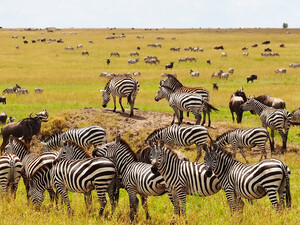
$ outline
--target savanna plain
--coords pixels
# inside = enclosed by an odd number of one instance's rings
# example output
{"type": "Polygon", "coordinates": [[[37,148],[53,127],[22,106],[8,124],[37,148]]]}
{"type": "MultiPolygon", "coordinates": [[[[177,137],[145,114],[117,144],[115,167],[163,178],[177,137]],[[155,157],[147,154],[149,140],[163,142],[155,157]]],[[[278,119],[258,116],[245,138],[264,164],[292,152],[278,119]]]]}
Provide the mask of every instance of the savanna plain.
{"type": "MultiPolygon", "coordinates": [[[[49,121],[42,124],[41,135],[35,138],[31,150],[37,152],[41,149],[40,139],[60,131],[92,125],[99,125],[108,130],[110,142],[119,132],[135,151],[142,147],[145,139],[154,129],[170,124],[172,119],[172,111],[166,100],[154,101],[162,73],[176,73],[179,80],[185,85],[191,87],[205,87],[211,94],[210,103],[220,111],[212,113],[212,127],[207,129],[213,138],[233,128],[262,126],[259,117],[248,112],[244,113],[242,124],[233,123],[228,105],[231,94],[242,87],[247,95],[256,96],[266,94],[283,99],[290,112],[300,107],[300,68],[289,68],[290,63],[300,63],[300,29],[126,29],[51,29],[53,33],[43,29],[28,31],[24,29],[0,29],[0,90],[18,85],[29,90],[29,95],[6,95],[7,105],[0,105],[0,111],[4,111],[9,116],[16,117],[17,121],[29,116],[30,112],[37,113],[46,108],[49,114],[49,121]],[[125,113],[112,113],[113,104],[112,99],[108,105],[108,109],[102,110],[102,96],[98,89],[103,89],[109,78],[99,76],[101,72],[122,73],[139,71],[142,75],[136,78],[141,86],[136,101],[136,117],[128,118],[129,108],[124,99],[125,113]],[[226,80],[212,79],[211,74],[220,70],[227,72],[231,66],[236,71],[226,80]],[[134,65],[128,65],[129,53],[136,50],[139,46],[140,62],[134,65]],[[160,61],[158,65],[145,64],[143,58],[149,55],[157,56],[160,61]],[[259,54],[268,47],[281,55],[266,57],[259,54]],[[30,42],[44,37],[48,39],[62,39],[65,43],[49,42],[30,42]],[[195,57],[198,61],[178,63],[178,58],[195,57]],[[184,51],[184,47],[197,47],[204,48],[203,52],[184,51]],[[127,37],[108,40],[105,37],[113,34],[118,35],[124,33],[127,37]],[[246,77],[252,74],[258,74],[258,79],[247,84],[246,77]],[[189,70],[200,71],[200,77],[191,77],[189,70]],[[175,62],[172,70],[165,70],[165,63],[175,62]],[[278,68],[287,68],[286,74],[274,73],[278,68]],[[34,89],[38,87],[43,88],[44,94],[35,94],[34,89]],[[152,43],[161,43],[161,48],[146,47],[152,43]],[[243,56],[242,47],[248,47],[249,56],[243,56]],[[215,45],[223,45],[225,50],[214,50],[215,45]],[[170,51],[170,47],[181,47],[179,52],[170,51]],[[214,91],[212,83],[218,83],[219,91],[214,91]],[[118,52],[121,57],[109,56],[113,51],[118,52]],[[73,46],[75,50],[65,50],[65,46],[73,46]],[[82,50],[88,50],[89,56],[81,54],[82,50]],[[270,41],[270,45],[261,45],[266,40],[270,41]],[[222,57],[220,52],[226,52],[228,57],[222,57]],[[110,65],[105,64],[107,57],[111,60],[110,65]],[[257,42],[258,48],[250,47],[257,42]],[[280,48],[279,44],[284,44],[285,48],[280,48]],[[83,48],[76,48],[81,43],[83,48]],[[211,65],[205,62],[210,59],[211,65]],[[164,40],[156,40],[161,36],[164,40]],[[24,39],[29,44],[23,44],[24,39]],[[12,38],[15,34],[19,38],[12,38]]],[[[289,133],[286,154],[279,154],[282,143],[279,133],[275,132],[275,143],[276,153],[272,156],[285,162],[291,170],[291,186],[292,208],[279,211],[274,210],[267,196],[252,203],[245,201],[244,212],[231,215],[225,194],[222,190],[214,196],[202,198],[191,196],[187,197],[187,223],[192,224],[299,224],[300,200],[300,135],[300,127],[292,126],[289,133]]],[[[75,215],[70,216],[65,206],[50,206],[48,194],[39,212],[27,203],[25,188],[21,180],[15,201],[2,200],[0,206],[1,224],[129,224],[129,200],[125,190],[121,190],[121,195],[115,214],[111,216],[109,200],[102,218],[98,218],[99,203],[94,192],[92,210],[89,214],[85,208],[83,194],[69,193],[71,205],[75,215]]],[[[159,197],[148,197],[148,203],[151,220],[146,220],[143,208],[140,206],[135,224],[168,224],[173,222],[173,207],[166,194],[159,197]]],[[[260,154],[258,149],[247,150],[247,157],[251,164],[259,161],[260,154]]],[[[180,148],[192,161],[196,156],[195,146],[188,149],[180,148]]],[[[175,223],[185,223],[185,218],[178,218],[175,223]]],[[[195,123],[194,119],[190,117],[188,121],[195,123]]],[[[237,159],[244,161],[239,153],[237,159]]],[[[270,151],[268,142],[266,151],[270,151]]],[[[117,111],[121,112],[118,104],[117,111]]]]}

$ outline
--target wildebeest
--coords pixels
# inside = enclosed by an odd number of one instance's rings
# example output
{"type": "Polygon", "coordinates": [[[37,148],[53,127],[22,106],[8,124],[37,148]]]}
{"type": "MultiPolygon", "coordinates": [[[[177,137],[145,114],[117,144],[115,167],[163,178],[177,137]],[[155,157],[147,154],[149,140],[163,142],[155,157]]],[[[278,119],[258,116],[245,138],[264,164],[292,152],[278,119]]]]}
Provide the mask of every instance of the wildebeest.
{"type": "Polygon", "coordinates": [[[108,65],[109,65],[111,61],[109,60],[111,59],[106,59],[107,66],[108,65]]]}
{"type": "Polygon", "coordinates": [[[25,88],[20,88],[16,89],[15,93],[16,91],[16,94],[28,94],[29,93],[27,89],[25,88]]]}
{"type": "Polygon", "coordinates": [[[280,47],[282,47],[282,48],[286,46],[284,44],[280,44],[279,48],[280,47]]]}
{"type": "Polygon", "coordinates": [[[29,116],[29,118],[22,119],[21,121],[7,124],[2,128],[1,133],[3,137],[3,141],[1,147],[1,155],[5,147],[8,143],[10,135],[12,135],[15,137],[23,137],[23,140],[29,145],[32,138],[32,137],[40,132],[41,124],[43,122],[47,122],[48,116],[46,109],[38,114],[35,115],[37,116],[32,117],[32,112],[29,116]]]}
{"type": "Polygon", "coordinates": [[[274,72],[277,73],[286,73],[286,69],[285,68],[281,68],[279,69],[278,69],[274,72]]]}
{"type": "Polygon", "coordinates": [[[224,72],[221,70],[217,73],[213,73],[211,76],[211,78],[218,77],[216,78],[221,78],[221,74],[224,72]]]}
{"type": "Polygon", "coordinates": [[[35,88],[35,93],[43,93],[43,88],[35,88]]]}
{"type": "Polygon", "coordinates": [[[77,45],[77,48],[82,48],[83,46],[84,45],[81,44],[77,45]]]}
{"type": "Polygon", "coordinates": [[[74,50],[74,47],[70,46],[65,47],[66,50],[74,50]]]}
{"type": "Polygon", "coordinates": [[[190,71],[191,76],[198,76],[199,78],[200,73],[197,71],[193,72],[195,71],[191,70],[190,71]]]}
{"type": "Polygon", "coordinates": [[[227,57],[227,53],[226,52],[222,52],[221,55],[223,57],[227,57]]]}
{"type": "Polygon", "coordinates": [[[110,56],[116,56],[120,57],[120,54],[117,52],[112,52],[111,51],[110,56]]]}
{"type": "Polygon", "coordinates": [[[265,41],[261,43],[265,45],[266,44],[270,44],[270,41],[265,41]]]}
{"type": "Polygon", "coordinates": [[[89,52],[85,50],[83,50],[82,53],[82,55],[89,55],[89,52]]]}
{"type": "Polygon", "coordinates": [[[170,62],[170,64],[167,64],[165,65],[165,69],[169,69],[167,68],[172,69],[174,65],[174,62],[170,62]]]}
{"type": "Polygon", "coordinates": [[[241,123],[242,122],[242,118],[243,112],[240,108],[240,107],[243,103],[247,101],[247,98],[245,93],[243,89],[242,87],[241,89],[232,94],[229,103],[229,107],[232,115],[232,119],[234,123],[234,112],[236,115],[236,119],[237,123],[241,123]]]}
{"type": "Polygon", "coordinates": [[[263,50],[266,52],[271,52],[273,50],[269,48],[267,48],[263,50]]]}
{"type": "Polygon", "coordinates": [[[292,116],[291,121],[296,122],[300,122],[300,108],[296,109],[298,110],[294,110],[292,113],[292,116]]]}
{"type": "Polygon", "coordinates": [[[292,63],[288,66],[292,68],[296,68],[300,67],[300,63],[292,63]]]}
{"type": "Polygon", "coordinates": [[[210,59],[206,61],[207,63],[207,64],[211,65],[211,60],[210,59]]]}
{"type": "Polygon", "coordinates": [[[282,99],[274,97],[269,96],[271,95],[266,94],[264,95],[263,95],[253,98],[256,100],[270,107],[272,107],[278,109],[284,109],[286,108],[286,104],[285,103],[282,99]]]}
{"type": "Polygon", "coordinates": [[[253,84],[254,79],[255,80],[257,80],[257,75],[254,74],[247,77],[247,84],[250,80],[253,84]]]}
{"type": "Polygon", "coordinates": [[[234,68],[229,68],[229,73],[232,74],[234,73],[234,68]]]}
{"type": "Polygon", "coordinates": [[[218,91],[218,87],[217,83],[213,83],[213,90],[214,90],[218,91]]]}
{"type": "Polygon", "coordinates": [[[247,50],[249,49],[247,47],[243,47],[242,50],[242,51],[247,50]]]}
{"type": "Polygon", "coordinates": [[[252,45],[250,46],[252,47],[258,47],[258,44],[254,44],[252,45]]]}
{"type": "Polygon", "coordinates": [[[26,40],[23,41],[25,45],[26,44],[29,42],[26,40]]]}
{"type": "Polygon", "coordinates": [[[10,94],[15,93],[17,89],[21,89],[21,88],[17,83],[14,87],[10,88],[6,88],[2,93],[3,94],[10,94]]]}
{"type": "Polygon", "coordinates": [[[139,58],[135,59],[130,59],[128,60],[128,64],[137,64],[135,63],[139,62],[139,58]]]}
{"type": "Polygon", "coordinates": [[[0,96],[0,102],[3,102],[1,103],[6,104],[6,97],[4,96],[0,96]]]}
{"type": "Polygon", "coordinates": [[[7,119],[7,115],[3,110],[0,114],[0,123],[5,124],[7,119]]]}
{"type": "Polygon", "coordinates": [[[219,50],[220,49],[224,50],[224,48],[221,44],[220,46],[215,46],[214,49],[219,50]]]}

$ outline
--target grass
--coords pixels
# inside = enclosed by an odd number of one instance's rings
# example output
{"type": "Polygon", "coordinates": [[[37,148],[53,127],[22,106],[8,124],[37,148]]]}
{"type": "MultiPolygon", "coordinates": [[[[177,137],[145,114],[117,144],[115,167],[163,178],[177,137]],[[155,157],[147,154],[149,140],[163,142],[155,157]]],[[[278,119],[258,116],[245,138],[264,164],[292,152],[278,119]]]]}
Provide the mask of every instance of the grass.
{"type": "MultiPolygon", "coordinates": [[[[0,109],[19,120],[26,117],[32,112],[36,113],[46,108],[49,112],[52,123],[56,118],[56,123],[43,125],[43,129],[63,128],[68,120],[68,110],[81,109],[85,107],[101,108],[102,100],[99,89],[103,89],[108,80],[98,76],[102,72],[122,73],[140,71],[142,75],[136,79],[140,82],[140,90],[136,102],[136,107],[143,110],[173,112],[164,99],[158,103],[154,100],[162,72],[175,72],[181,82],[187,86],[203,86],[211,92],[211,103],[221,111],[212,114],[212,126],[228,128],[261,126],[259,118],[246,111],[241,125],[233,124],[228,106],[231,94],[242,86],[247,95],[269,94],[283,99],[286,103],[287,109],[291,111],[299,107],[300,99],[300,88],[299,69],[288,68],[289,64],[297,61],[300,57],[300,29],[288,29],[291,34],[287,34],[285,29],[161,29],[157,30],[127,29],[83,29],[57,30],[52,33],[41,30],[29,32],[22,29],[0,29],[0,72],[1,76],[0,91],[17,84],[29,90],[30,94],[26,96],[7,95],[7,105],[0,105],[0,109]],[[226,80],[211,79],[210,75],[220,70],[227,71],[232,66],[236,72],[226,80]],[[128,66],[129,53],[136,50],[137,46],[141,47],[139,64],[128,66]],[[41,37],[63,39],[64,44],[38,42],[34,45],[30,41],[41,37]],[[142,59],[148,55],[155,55],[161,61],[160,65],[146,65],[142,59]],[[275,52],[279,53],[280,57],[262,57],[259,53],[268,46],[275,52]],[[117,34],[125,33],[127,37],[122,39],[106,40],[105,36],[111,35],[113,31],[117,34]],[[178,63],[178,59],[185,56],[195,57],[198,62],[188,63],[178,63]],[[204,52],[184,52],[183,47],[194,47],[198,46],[204,48],[204,52]],[[221,51],[212,49],[217,45],[223,45],[228,56],[221,58],[221,51]],[[252,74],[258,74],[258,80],[253,83],[246,83],[246,77],[252,74]],[[90,56],[81,56],[81,49],[76,49],[77,44],[83,44],[83,49],[89,51],[90,56]],[[199,79],[189,76],[189,69],[200,72],[199,79]],[[34,95],[35,87],[41,87],[45,90],[43,95],[34,95]],[[145,47],[150,43],[162,42],[162,48],[145,47]],[[166,71],[164,65],[174,60],[174,69],[166,71]],[[287,68],[287,74],[275,74],[274,71],[279,68],[287,68]],[[243,57],[241,47],[248,47],[249,57],[243,57]],[[181,52],[170,52],[170,47],[181,46],[181,52]],[[212,83],[219,83],[219,92],[212,90],[212,83]],[[120,57],[109,57],[112,51],[120,52],[120,57]],[[68,51],[63,48],[71,44],[76,50],[68,51]],[[267,39],[272,43],[266,46],[260,44],[267,39]],[[29,43],[25,45],[21,36],[25,36],[29,43]],[[106,65],[106,58],[111,58],[111,65],[106,65]],[[156,36],[162,36],[166,40],[156,40],[156,36]],[[12,35],[18,35],[19,39],[11,39],[12,35]],[[281,43],[285,44],[286,48],[278,48],[281,43]],[[144,39],[136,39],[137,35],[144,36],[144,39]],[[209,58],[213,65],[205,64],[209,58]],[[255,43],[259,44],[257,48],[250,47],[255,43]],[[87,40],[91,40],[95,43],[90,45],[87,40]],[[174,36],[177,40],[170,40],[174,36]],[[17,44],[20,48],[16,49],[17,44]]],[[[289,134],[288,147],[293,150],[282,156],[275,156],[285,162],[291,169],[292,208],[278,212],[273,209],[267,197],[258,200],[252,205],[246,202],[243,214],[231,215],[223,190],[213,197],[201,198],[189,196],[187,202],[187,221],[191,224],[259,224],[295,224],[300,222],[298,218],[300,193],[300,168],[299,163],[300,131],[299,127],[292,127],[289,134]]],[[[129,223],[129,206],[127,193],[123,190],[115,216],[110,216],[108,203],[105,213],[105,218],[97,218],[99,206],[94,195],[93,212],[89,215],[84,208],[83,195],[70,193],[71,205],[75,212],[73,217],[69,217],[65,208],[50,208],[48,196],[41,210],[36,212],[26,202],[24,185],[20,184],[16,200],[9,203],[3,201],[0,206],[1,224],[104,224],[129,223]]],[[[149,210],[152,217],[152,221],[146,221],[142,207],[139,210],[138,224],[169,224],[173,218],[173,208],[166,195],[159,197],[149,197],[149,210]]],[[[96,119],[110,126],[118,126],[117,119],[113,114],[109,119],[100,117],[96,119]]],[[[90,121],[80,120],[79,126],[86,126],[90,121]]],[[[195,158],[195,152],[184,152],[191,158],[195,158]]],[[[128,133],[124,138],[129,139],[130,130],[119,127],[128,133]]],[[[211,129],[214,138],[220,131],[211,129]]],[[[136,142],[142,142],[141,137],[133,137],[136,142]]],[[[149,128],[140,132],[143,138],[149,128]]],[[[276,133],[276,144],[282,141],[276,133]]],[[[249,161],[257,163],[257,158],[253,157],[249,161]]],[[[112,100],[107,107],[113,108],[112,100]]],[[[182,219],[177,223],[185,223],[182,219]]]]}

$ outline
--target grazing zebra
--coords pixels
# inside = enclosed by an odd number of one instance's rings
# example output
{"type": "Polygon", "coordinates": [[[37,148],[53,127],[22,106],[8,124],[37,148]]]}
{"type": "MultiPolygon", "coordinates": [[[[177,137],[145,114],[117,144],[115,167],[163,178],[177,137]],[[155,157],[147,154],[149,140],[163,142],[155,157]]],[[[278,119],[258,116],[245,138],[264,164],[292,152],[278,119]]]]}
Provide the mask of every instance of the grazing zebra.
{"type": "Polygon", "coordinates": [[[174,92],[171,88],[164,86],[160,86],[157,94],[155,98],[156,102],[164,98],[168,100],[170,106],[173,108],[174,112],[173,116],[173,120],[170,125],[173,125],[175,120],[175,116],[176,116],[178,120],[178,124],[180,125],[182,121],[182,119],[181,119],[178,111],[185,111],[192,112],[192,114],[196,116],[197,122],[196,120],[196,125],[200,124],[201,116],[201,112],[202,112],[204,107],[206,107],[210,109],[217,110],[216,108],[215,108],[206,101],[202,99],[201,95],[197,94],[189,93],[174,92]]]}
{"type": "Polygon", "coordinates": [[[102,156],[109,157],[113,157],[115,162],[118,173],[121,177],[121,183],[125,188],[128,193],[129,197],[130,205],[130,220],[132,221],[137,213],[138,201],[136,194],[140,194],[142,201],[142,205],[145,211],[146,215],[146,220],[150,218],[148,211],[147,196],[158,196],[164,194],[166,188],[164,180],[159,174],[153,174],[151,170],[151,165],[137,161],[136,155],[130,147],[125,141],[120,138],[119,134],[114,141],[110,143],[103,145],[99,147],[93,151],[93,156],[96,157],[102,156]]]}
{"type": "Polygon", "coordinates": [[[250,200],[261,198],[268,194],[270,200],[273,206],[277,209],[280,207],[284,206],[284,200],[285,198],[287,207],[291,207],[290,182],[290,171],[286,164],[279,160],[275,159],[266,159],[258,163],[249,165],[250,164],[244,164],[232,158],[232,154],[227,152],[216,146],[212,146],[206,153],[204,158],[207,165],[215,174],[219,178],[222,188],[225,192],[232,213],[237,209],[243,209],[244,203],[241,198],[244,198],[250,200]],[[276,196],[278,191],[279,197],[279,205],[276,196]]]}
{"type": "Polygon", "coordinates": [[[267,106],[251,97],[250,97],[248,101],[241,105],[241,109],[245,111],[249,111],[252,110],[260,116],[260,119],[262,123],[262,126],[265,128],[269,127],[271,130],[271,135],[272,141],[271,146],[275,147],[274,146],[274,130],[278,130],[279,133],[282,138],[283,142],[282,151],[286,150],[286,146],[288,135],[289,130],[291,123],[291,115],[287,110],[283,109],[277,109],[270,107],[267,106]],[[284,128],[285,132],[282,132],[284,128]]]}
{"type": "Polygon", "coordinates": [[[12,154],[5,154],[0,157],[0,187],[1,195],[2,197],[4,192],[8,193],[9,189],[11,193],[11,195],[15,200],[16,196],[16,193],[18,186],[19,181],[21,177],[22,166],[22,162],[21,161],[16,155],[12,154]]]}
{"type": "Polygon", "coordinates": [[[135,100],[139,90],[139,83],[134,78],[128,77],[114,77],[107,83],[104,90],[99,90],[104,93],[103,94],[103,107],[105,108],[110,99],[110,95],[111,93],[113,98],[114,104],[114,108],[113,112],[116,112],[116,96],[120,97],[119,98],[119,103],[121,107],[123,114],[125,111],[122,105],[122,97],[127,97],[128,103],[129,103],[131,108],[130,112],[130,116],[133,116],[133,112],[135,100]]]}
{"type": "MultiPolygon", "coordinates": [[[[210,98],[210,94],[208,90],[202,87],[189,87],[183,86],[183,84],[175,77],[170,74],[168,74],[166,79],[161,84],[170,88],[175,92],[175,91],[185,93],[195,93],[201,95],[202,99],[208,102],[209,102],[210,98]]],[[[206,114],[208,114],[208,118],[209,122],[208,123],[208,127],[210,127],[211,122],[210,117],[210,113],[211,111],[209,107],[204,107],[203,110],[203,121],[201,125],[203,126],[205,124],[206,120],[206,114]]],[[[183,118],[182,113],[181,111],[181,119],[183,118]]]]}
{"type": "Polygon", "coordinates": [[[200,158],[202,154],[202,146],[205,151],[206,151],[207,147],[207,138],[209,137],[212,142],[212,139],[209,134],[206,128],[202,126],[198,125],[180,126],[174,125],[172,125],[165,128],[163,128],[157,129],[150,134],[147,138],[145,142],[148,143],[150,141],[154,142],[158,140],[161,140],[173,148],[175,146],[173,145],[188,146],[195,144],[196,144],[197,148],[197,155],[196,160],[197,162],[200,158]]]}
{"type": "MultiPolygon", "coordinates": [[[[9,143],[8,144],[5,148],[5,152],[8,154],[14,154],[18,156],[22,162],[23,166],[23,171],[22,175],[24,183],[26,188],[27,194],[27,199],[29,199],[29,180],[34,173],[41,167],[46,164],[50,164],[55,160],[57,156],[57,152],[49,152],[41,154],[34,153],[29,151],[29,147],[28,146],[24,141],[14,137],[11,135],[9,139],[9,143]]],[[[51,202],[53,202],[55,198],[55,194],[52,188],[50,187],[46,189],[48,191],[50,196],[51,202]]]]}
{"type": "MultiPolygon", "coordinates": [[[[229,131],[225,133],[218,137],[217,138],[215,143],[220,147],[223,147],[228,144],[231,144],[233,148],[233,156],[235,159],[236,155],[236,148],[240,148],[241,153],[244,158],[247,164],[248,162],[244,152],[242,148],[247,147],[251,148],[257,146],[259,147],[262,153],[260,160],[264,157],[265,159],[267,158],[267,154],[265,149],[265,145],[268,137],[270,144],[272,143],[271,142],[268,131],[265,128],[261,127],[256,127],[254,128],[250,128],[246,129],[240,128],[229,131]]],[[[271,145],[271,151],[273,151],[274,150],[271,145]]]]}
{"type": "Polygon", "coordinates": [[[156,144],[150,141],[150,146],[152,147],[151,158],[152,164],[153,166],[152,171],[157,169],[164,179],[167,185],[168,193],[170,199],[174,207],[175,214],[179,214],[185,215],[186,207],[186,195],[194,195],[202,197],[212,195],[217,193],[221,188],[218,180],[216,176],[206,169],[206,165],[203,163],[199,163],[183,161],[179,160],[177,156],[171,148],[164,146],[164,142],[160,142],[156,144]]]}
{"type": "Polygon", "coordinates": [[[92,145],[95,147],[102,144],[104,139],[107,143],[107,135],[105,131],[102,127],[98,126],[89,126],[87,127],[67,130],[66,132],[60,134],[56,134],[49,138],[50,139],[46,142],[42,142],[43,146],[44,145],[41,151],[44,152],[48,151],[52,149],[56,149],[57,147],[62,146],[62,142],[67,140],[71,140],[84,147],[88,148],[92,145]]]}

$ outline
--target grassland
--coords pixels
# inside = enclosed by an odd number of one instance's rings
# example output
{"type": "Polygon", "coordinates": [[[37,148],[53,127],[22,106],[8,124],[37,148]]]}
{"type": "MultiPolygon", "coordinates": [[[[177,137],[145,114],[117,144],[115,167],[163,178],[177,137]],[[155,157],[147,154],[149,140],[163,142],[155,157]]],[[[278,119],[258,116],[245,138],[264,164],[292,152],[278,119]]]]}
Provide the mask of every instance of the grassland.
{"type": "MultiPolygon", "coordinates": [[[[101,108],[102,102],[101,95],[98,90],[104,88],[107,78],[98,78],[101,72],[123,73],[127,72],[140,71],[143,75],[137,78],[141,87],[135,106],[143,110],[172,112],[165,99],[158,103],[154,101],[161,75],[165,71],[164,64],[175,61],[173,72],[177,73],[179,80],[187,86],[203,86],[211,92],[211,103],[221,111],[212,114],[212,125],[218,124],[218,127],[238,127],[232,124],[228,103],[232,93],[243,86],[247,95],[267,94],[284,99],[290,112],[300,106],[300,70],[287,67],[291,63],[300,61],[300,29],[289,29],[290,34],[286,34],[287,30],[279,29],[161,29],[157,30],[121,29],[112,30],[106,29],[67,29],[48,32],[44,30],[32,31],[0,29],[0,71],[1,75],[0,91],[17,84],[29,90],[30,94],[22,96],[7,95],[7,105],[0,105],[0,110],[19,119],[26,117],[32,112],[39,112],[46,107],[52,119],[69,109],[81,109],[85,107],[101,108]],[[222,69],[226,71],[232,66],[236,72],[227,80],[212,80],[209,75],[222,69]],[[137,46],[141,47],[140,54],[141,62],[135,65],[128,65],[129,53],[136,50],[137,46]],[[31,43],[31,41],[42,37],[63,39],[65,43],[31,43]],[[145,65],[143,58],[148,55],[155,55],[161,60],[161,65],[145,65]],[[261,57],[260,52],[269,46],[275,52],[279,53],[280,57],[261,57]],[[198,62],[190,63],[178,63],[178,58],[186,56],[195,57],[198,62]],[[124,32],[127,37],[108,41],[104,37],[110,35],[114,32],[118,35],[124,32]],[[184,52],[183,47],[203,47],[205,52],[184,52]],[[212,49],[216,45],[223,45],[229,57],[221,57],[221,51],[212,49]],[[258,74],[258,80],[253,83],[246,83],[246,77],[252,74],[258,74]],[[83,49],[88,51],[91,56],[81,56],[81,49],[76,49],[77,44],[83,44],[83,49]],[[200,72],[199,79],[189,76],[189,69],[200,72]],[[35,87],[41,87],[45,90],[43,95],[34,95],[35,87]],[[162,48],[145,47],[150,43],[162,42],[162,48]],[[274,71],[279,68],[288,68],[286,74],[275,74],[274,71]],[[243,58],[241,48],[248,47],[249,56],[243,58]],[[181,52],[170,52],[170,47],[181,46],[181,52]],[[212,90],[212,83],[219,83],[219,92],[212,90]],[[120,57],[109,57],[111,51],[120,52],[120,57]],[[72,52],[63,49],[69,45],[76,47],[72,52]],[[270,46],[260,45],[265,40],[271,40],[270,46]],[[29,44],[23,44],[22,35],[28,40],[29,44]],[[111,58],[111,64],[106,66],[106,58],[111,58]],[[156,36],[162,36],[166,40],[156,40],[156,36]],[[256,49],[250,47],[255,43],[259,45],[256,49]],[[19,39],[12,39],[12,35],[18,35],[19,39]],[[205,63],[210,58],[212,65],[205,63]],[[137,35],[145,37],[137,40],[137,35]],[[87,40],[92,40],[95,44],[90,44],[87,40]],[[278,47],[283,43],[285,48],[278,47]],[[174,36],[177,40],[170,40],[174,36]]],[[[269,224],[295,224],[300,222],[298,217],[300,193],[300,176],[299,155],[300,137],[295,134],[300,133],[300,128],[292,127],[290,131],[288,145],[290,151],[285,156],[276,156],[286,162],[292,172],[291,185],[293,204],[291,209],[280,212],[275,211],[267,198],[255,201],[253,205],[246,203],[243,214],[231,216],[223,191],[209,198],[189,197],[187,203],[187,219],[190,224],[231,224],[235,223],[250,224],[264,223],[269,224]]],[[[25,197],[25,190],[22,183],[18,191],[16,201],[9,203],[4,201],[0,206],[1,224],[92,224],[101,223],[106,224],[129,223],[128,195],[123,190],[118,209],[112,218],[109,214],[109,207],[107,207],[105,219],[97,219],[98,203],[93,204],[94,209],[91,215],[85,213],[83,198],[80,194],[71,194],[71,204],[75,211],[74,216],[69,218],[66,210],[48,207],[48,199],[39,213],[28,206],[25,197]]],[[[161,224],[171,223],[174,211],[167,196],[149,198],[149,205],[152,221],[146,222],[143,210],[140,206],[138,223],[161,224]]],[[[244,115],[242,127],[260,126],[259,118],[247,112],[244,115]]],[[[276,143],[282,140],[276,134],[276,143]]],[[[112,118],[101,118],[104,122],[112,118]]],[[[108,107],[113,106],[111,101],[108,107]]]]}

